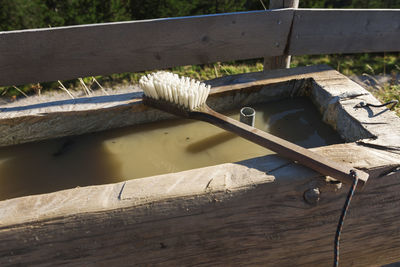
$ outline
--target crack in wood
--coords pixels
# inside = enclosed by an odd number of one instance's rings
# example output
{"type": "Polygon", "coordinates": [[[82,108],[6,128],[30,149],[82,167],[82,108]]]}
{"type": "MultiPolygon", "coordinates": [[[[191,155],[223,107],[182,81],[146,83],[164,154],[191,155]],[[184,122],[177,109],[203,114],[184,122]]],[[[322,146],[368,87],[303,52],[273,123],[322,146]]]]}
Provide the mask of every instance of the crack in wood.
{"type": "Polygon", "coordinates": [[[126,182],[124,182],[122,186],[118,195],[118,200],[121,200],[122,193],[126,184],[126,182]]]}
{"type": "Polygon", "coordinates": [[[400,154],[400,147],[394,146],[388,146],[375,144],[369,143],[362,141],[356,141],[356,144],[359,145],[367,147],[369,147],[380,150],[387,151],[392,152],[390,153],[400,154]]]}
{"type": "Polygon", "coordinates": [[[209,186],[213,180],[213,178],[211,178],[208,182],[205,188],[205,191],[208,191],[206,190],[210,187],[209,186]]]}
{"type": "Polygon", "coordinates": [[[277,170],[285,167],[292,164],[294,162],[290,162],[283,164],[277,167],[270,170],[266,171],[266,174],[270,174],[275,171],[277,170]]]}

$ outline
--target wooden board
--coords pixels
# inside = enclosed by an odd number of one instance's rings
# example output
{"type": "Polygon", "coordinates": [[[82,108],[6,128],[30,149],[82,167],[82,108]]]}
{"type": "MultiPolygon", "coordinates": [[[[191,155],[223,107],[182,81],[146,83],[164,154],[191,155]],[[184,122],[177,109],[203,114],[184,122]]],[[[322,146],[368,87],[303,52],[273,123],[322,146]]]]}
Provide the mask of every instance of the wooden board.
{"type": "MultiPolygon", "coordinates": [[[[264,60],[264,71],[268,71],[274,69],[290,68],[290,64],[291,56],[286,54],[282,56],[270,57],[265,57],[264,60]]],[[[289,0],[285,1],[281,0],[270,0],[269,3],[269,9],[273,9],[292,8],[296,9],[299,5],[299,0],[289,0]]],[[[287,53],[287,49],[289,45],[288,41],[284,53],[287,53]]],[[[290,39],[290,34],[292,33],[289,33],[288,40],[290,39]]]]}
{"type": "Polygon", "coordinates": [[[196,64],[252,58],[281,56],[286,53],[292,55],[400,51],[400,26],[400,10],[300,9],[280,9],[273,10],[150,20],[86,25],[44,29],[0,32],[0,86],[59,80],[72,79],[85,76],[157,69],[190,64],[196,64]],[[290,40],[288,39],[292,23],[293,13],[294,17],[290,40]]]}
{"type": "Polygon", "coordinates": [[[288,54],[293,55],[328,54],[339,53],[353,53],[395,51],[400,51],[400,10],[362,10],[342,9],[338,10],[334,9],[299,9],[295,11],[292,31],[289,45],[288,54]]]}
{"type": "MultiPolygon", "coordinates": [[[[245,161],[238,164],[226,164],[178,173],[133,180],[116,184],[79,188],[43,195],[20,198],[0,202],[0,266],[36,264],[41,265],[74,265],[87,266],[100,264],[114,266],[129,264],[142,266],[149,265],[180,266],[193,265],[226,266],[256,265],[261,266],[331,266],[333,255],[333,241],[337,223],[348,187],[332,183],[309,170],[272,155],[245,161]],[[320,192],[320,200],[313,204],[305,202],[304,192],[317,188],[320,192]]],[[[343,144],[313,149],[333,160],[340,160],[369,172],[372,176],[363,191],[357,190],[344,225],[341,243],[340,257],[342,266],[376,266],[400,260],[400,232],[398,222],[400,210],[400,174],[394,170],[400,164],[399,157],[386,152],[358,146],[354,144],[343,144]]]]}
{"type": "Polygon", "coordinates": [[[98,24],[44,29],[0,32],[0,85],[15,85],[38,82],[70,79],[94,75],[150,70],[190,64],[201,64],[219,61],[225,61],[281,55],[285,47],[292,19],[293,10],[281,10],[277,11],[258,11],[177,18],[98,24]]]}

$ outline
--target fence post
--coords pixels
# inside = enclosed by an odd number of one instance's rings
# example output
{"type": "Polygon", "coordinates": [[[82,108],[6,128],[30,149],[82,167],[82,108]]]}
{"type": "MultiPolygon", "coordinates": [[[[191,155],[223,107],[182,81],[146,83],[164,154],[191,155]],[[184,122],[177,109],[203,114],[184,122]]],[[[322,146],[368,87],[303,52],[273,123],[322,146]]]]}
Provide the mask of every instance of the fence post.
{"type": "MultiPolygon", "coordinates": [[[[291,56],[289,55],[282,55],[284,56],[268,57],[264,58],[264,71],[275,69],[290,68],[290,64],[291,56]]],[[[290,8],[298,8],[299,2],[299,0],[270,0],[269,9],[290,8]]]]}

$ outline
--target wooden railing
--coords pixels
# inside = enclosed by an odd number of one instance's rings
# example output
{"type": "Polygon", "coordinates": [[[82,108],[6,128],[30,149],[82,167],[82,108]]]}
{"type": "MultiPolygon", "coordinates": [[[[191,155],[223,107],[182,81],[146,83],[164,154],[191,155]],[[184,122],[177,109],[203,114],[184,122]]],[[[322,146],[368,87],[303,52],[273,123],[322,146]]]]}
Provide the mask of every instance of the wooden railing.
{"type": "Polygon", "coordinates": [[[0,32],[0,86],[69,79],[86,76],[139,71],[172,67],[182,65],[212,63],[210,62],[292,55],[400,51],[400,10],[318,9],[289,9],[282,9],[187,17],[86,25],[53,28],[0,32]]]}

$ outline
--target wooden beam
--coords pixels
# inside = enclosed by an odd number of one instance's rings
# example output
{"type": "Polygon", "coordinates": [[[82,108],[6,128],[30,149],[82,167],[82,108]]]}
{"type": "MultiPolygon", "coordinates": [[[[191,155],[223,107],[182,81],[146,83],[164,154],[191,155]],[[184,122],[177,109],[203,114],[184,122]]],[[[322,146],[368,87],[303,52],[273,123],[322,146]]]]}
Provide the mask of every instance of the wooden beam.
{"type": "Polygon", "coordinates": [[[24,84],[28,83],[70,79],[87,76],[158,69],[190,64],[201,64],[213,62],[281,55],[286,45],[287,37],[292,19],[293,10],[268,11],[270,10],[187,17],[86,25],[55,28],[4,32],[0,32],[0,86],[24,84]]]}
{"type": "Polygon", "coordinates": [[[337,53],[360,53],[369,52],[400,51],[400,9],[384,10],[377,10],[337,9],[297,9],[295,13],[292,32],[288,52],[292,55],[330,54],[337,53]]]}
{"type": "MultiPolygon", "coordinates": [[[[265,57],[264,60],[264,71],[272,70],[273,69],[277,69],[290,68],[290,64],[291,56],[286,54],[286,55],[277,56],[273,57],[265,57]]],[[[292,8],[297,9],[299,5],[299,0],[270,0],[269,9],[270,9],[292,8]]],[[[287,37],[289,40],[290,36],[290,30],[289,33],[287,37]]],[[[289,44],[287,42],[285,49],[286,50],[289,44]]],[[[285,54],[288,51],[284,51],[285,54]]]]}
{"type": "MultiPolygon", "coordinates": [[[[242,162],[238,164],[226,164],[178,173],[133,180],[123,183],[71,189],[49,194],[13,199],[0,202],[0,266],[36,264],[41,265],[94,265],[98,263],[115,266],[124,265],[128,262],[132,265],[159,265],[175,266],[198,265],[329,266],[333,258],[333,241],[337,222],[349,187],[326,180],[310,170],[271,155],[242,162]],[[314,200],[303,196],[310,190],[319,192],[314,200]]],[[[357,189],[345,222],[341,241],[340,262],[342,266],[378,266],[400,260],[400,232],[398,222],[399,206],[400,174],[394,170],[399,164],[399,158],[386,152],[358,146],[354,144],[343,144],[327,147],[315,148],[316,152],[336,160],[340,159],[373,174],[363,191],[357,189]]]]}

